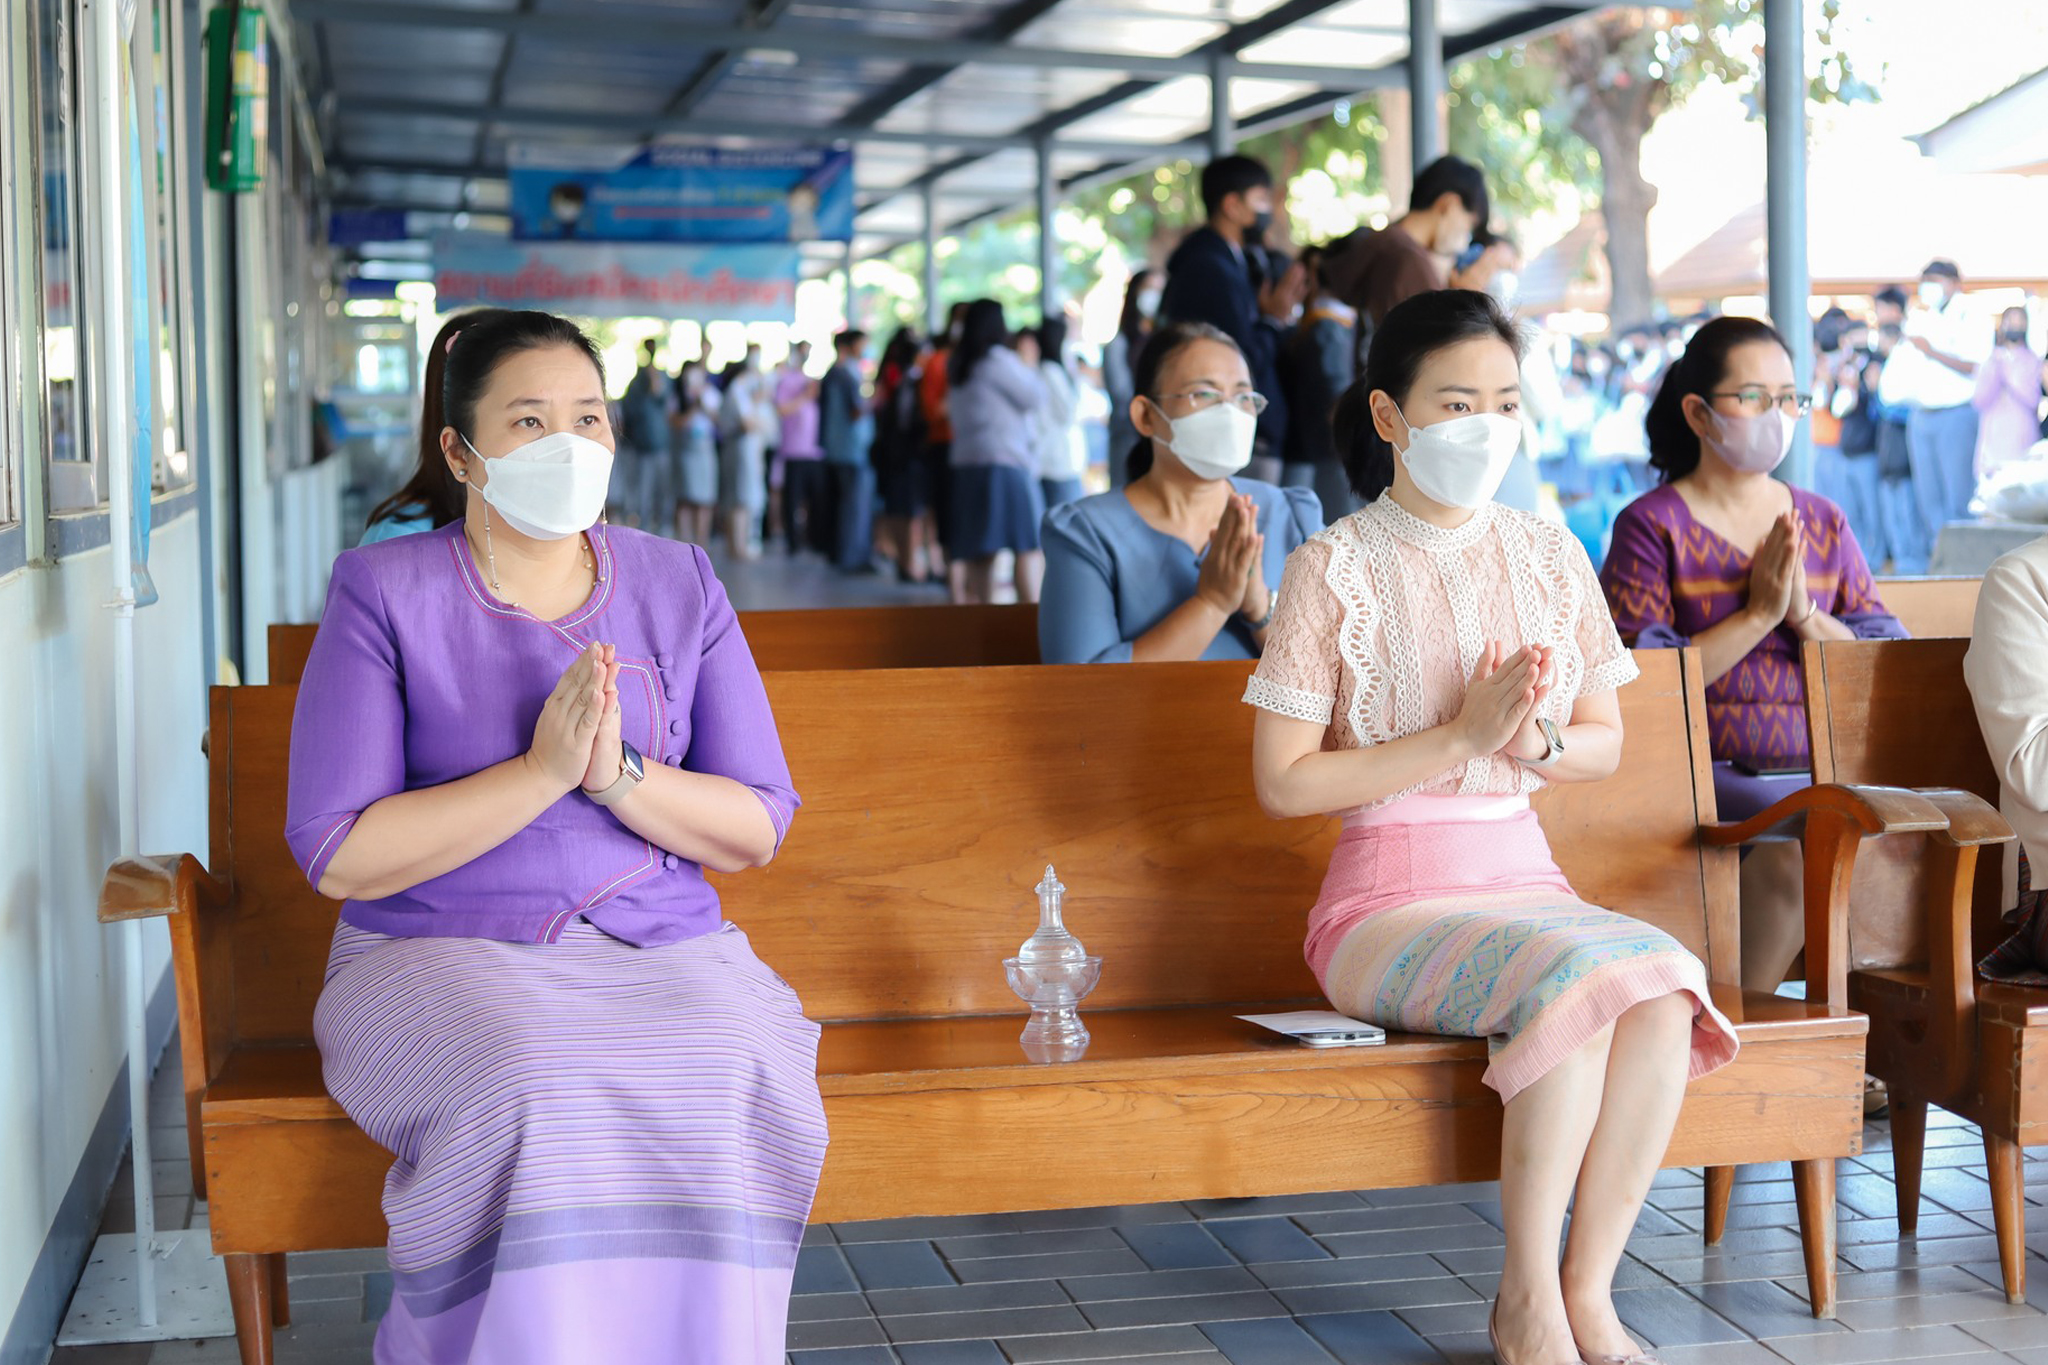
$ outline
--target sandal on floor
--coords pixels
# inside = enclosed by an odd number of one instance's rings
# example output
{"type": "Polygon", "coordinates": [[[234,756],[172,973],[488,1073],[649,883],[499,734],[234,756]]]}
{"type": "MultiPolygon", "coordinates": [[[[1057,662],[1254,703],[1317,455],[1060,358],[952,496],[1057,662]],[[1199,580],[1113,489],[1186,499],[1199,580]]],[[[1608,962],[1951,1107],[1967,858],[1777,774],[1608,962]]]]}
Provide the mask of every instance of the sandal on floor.
{"type": "MultiPolygon", "coordinates": [[[[1502,1350],[1497,1333],[1497,1324],[1498,1300],[1496,1300],[1489,1316],[1487,1331],[1492,1352],[1494,1365],[1510,1365],[1502,1350]]],[[[1580,1365],[1580,1362],[1570,1362],[1569,1365],[1580,1365]]],[[[1617,1360],[1628,1360],[1629,1358],[1616,1357],[1617,1360]]],[[[1652,1362],[1652,1365],[1661,1365],[1661,1362],[1652,1362]]]]}

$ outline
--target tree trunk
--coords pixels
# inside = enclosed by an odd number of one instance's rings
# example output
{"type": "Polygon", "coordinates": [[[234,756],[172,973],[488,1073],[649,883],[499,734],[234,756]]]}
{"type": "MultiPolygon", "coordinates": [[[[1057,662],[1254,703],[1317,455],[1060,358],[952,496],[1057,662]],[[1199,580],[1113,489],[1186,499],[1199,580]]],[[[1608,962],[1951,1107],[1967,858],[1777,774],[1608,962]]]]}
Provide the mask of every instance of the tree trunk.
{"type": "Polygon", "coordinates": [[[1669,90],[1663,81],[1632,73],[1615,57],[1642,37],[1645,19],[1636,11],[1616,11],[1575,25],[1558,33],[1557,50],[1568,85],[1580,98],[1570,126],[1599,153],[1603,181],[1602,200],[1611,291],[1609,314],[1614,331],[1651,319],[1656,297],[1648,255],[1648,214],[1657,202],[1657,191],[1641,174],[1642,139],[1669,101],[1669,90]]]}
{"type": "Polygon", "coordinates": [[[1605,137],[1592,141],[1601,158],[1603,177],[1602,209],[1606,230],[1605,250],[1611,283],[1610,318],[1616,330],[1652,319],[1656,298],[1648,251],[1648,216],[1657,201],[1657,191],[1641,174],[1641,145],[1644,129],[1618,125],[1609,119],[1605,137]]]}

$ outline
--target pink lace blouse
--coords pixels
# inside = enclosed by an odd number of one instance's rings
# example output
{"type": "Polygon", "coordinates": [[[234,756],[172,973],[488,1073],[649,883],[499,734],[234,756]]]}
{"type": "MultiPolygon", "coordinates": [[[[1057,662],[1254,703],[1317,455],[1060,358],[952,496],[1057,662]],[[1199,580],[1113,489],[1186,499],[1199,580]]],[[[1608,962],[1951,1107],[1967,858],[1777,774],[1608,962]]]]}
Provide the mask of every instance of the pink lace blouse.
{"type": "MultiPolygon", "coordinates": [[[[1288,559],[1263,655],[1243,700],[1277,714],[1326,726],[1325,749],[1361,748],[1428,730],[1455,719],[1482,651],[1493,640],[1514,648],[1532,644],[1553,646],[1556,680],[1542,712],[1562,726],[1579,696],[1615,690],[1639,675],[1632,656],[1619,638],[1586,552],[1564,528],[1529,514],[1488,503],[1462,527],[1446,530],[1421,520],[1386,496],[1306,541],[1288,559]]],[[[1380,809],[1411,795],[1476,797],[1528,795],[1544,785],[1541,774],[1498,754],[1472,760],[1360,809],[1380,809]]]]}

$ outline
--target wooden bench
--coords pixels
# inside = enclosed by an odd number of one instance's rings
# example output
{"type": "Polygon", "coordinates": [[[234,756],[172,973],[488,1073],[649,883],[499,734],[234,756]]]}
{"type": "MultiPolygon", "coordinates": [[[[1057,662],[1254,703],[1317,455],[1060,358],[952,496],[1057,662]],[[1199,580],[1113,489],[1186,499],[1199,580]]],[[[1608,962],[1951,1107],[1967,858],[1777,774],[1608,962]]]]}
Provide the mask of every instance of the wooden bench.
{"type": "MultiPolygon", "coordinates": [[[[1384,1048],[1323,1051],[1282,1043],[1231,1016],[1249,1006],[1313,1000],[1301,949],[1306,919],[1337,832],[1334,820],[1269,821],[1254,802],[1248,760],[1253,711],[1239,703],[1247,666],[1223,664],[771,674],[766,680],[805,810],[773,866],[724,881],[727,911],[825,1024],[819,1072],[833,1137],[814,1217],[821,1221],[1006,1211],[1477,1181],[1498,1176],[1500,1115],[1481,1040],[1398,1034],[1384,1048]],[[1085,1011],[1095,1042],[1082,1062],[1030,1065],[1017,1043],[1023,1017],[1000,968],[1036,922],[1032,886],[1049,860],[1070,887],[1069,923],[1106,965],[1085,1011]]],[[[308,889],[281,834],[293,688],[215,689],[212,700],[212,873],[190,857],[125,861],[108,876],[103,916],[171,915],[195,1167],[209,1197],[214,1250],[227,1256],[245,1362],[268,1361],[268,1322],[282,1315],[282,1252],[381,1244],[379,1197],[387,1160],[325,1093],[309,1027],[338,906],[308,889]]],[[[1644,651],[1644,679],[1622,692],[1628,755],[1617,778],[1547,791],[1538,804],[1560,863],[1586,896],[1657,923],[1707,960],[1716,1000],[1741,1031],[1740,1059],[1692,1086],[1666,1164],[1793,1163],[1816,1316],[1834,1312],[1834,1159],[1860,1151],[1865,1020],[1838,1007],[1739,991],[1735,846],[1755,829],[1716,827],[1698,664],[1673,651],[1644,651]]],[[[1802,797],[1810,837],[1840,860],[1863,833],[1934,828],[1940,815],[1910,794],[1828,788],[1802,797]]]]}
{"type": "Polygon", "coordinates": [[[1869,1068],[1889,1085],[1899,1233],[1910,1236],[1917,1227],[1927,1108],[1937,1104],[1982,1127],[2004,1286],[2012,1304],[2025,1302],[2024,1146],[2048,1142],[2048,989],[1982,981],[1974,964],[2005,938],[2001,848],[2013,835],[1997,811],[1998,783],[1962,672],[1969,639],[1919,639],[1906,641],[1809,643],[1804,650],[1816,781],[1887,782],[1920,789],[1945,809],[1950,827],[1917,840],[1887,841],[1860,863],[1845,947],[1811,978],[1826,981],[1826,998],[1870,1015],[1869,1068]]]}
{"type": "MultiPolygon", "coordinates": [[[[764,672],[830,669],[883,669],[1026,665],[1039,663],[1036,604],[960,605],[913,606],[741,612],[738,619],[758,665],[764,672]]],[[[272,624],[268,631],[269,682],[274,685],[296,684],[302,676],[317,627],[304,624],[272,624]]]]}
{"type": "Polygon", "coordinates": [[[1967,638],[1971,635],[1977,598],[1983,580],[1978,577],[1919,577],[1876,580],[1878,595],[1913,638],[1967,638]]]}

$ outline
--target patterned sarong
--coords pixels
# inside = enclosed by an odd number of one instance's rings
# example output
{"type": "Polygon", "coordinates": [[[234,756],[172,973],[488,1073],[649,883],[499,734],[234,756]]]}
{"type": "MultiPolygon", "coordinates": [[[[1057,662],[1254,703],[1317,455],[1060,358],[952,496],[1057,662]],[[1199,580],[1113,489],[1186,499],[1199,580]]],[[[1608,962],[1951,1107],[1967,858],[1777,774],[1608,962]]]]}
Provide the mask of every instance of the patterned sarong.
{"type": "Polygon", "coordinates": [[[396,1292],[375,1344],[377,1365],[535,1365],[604,1360],[650,1365],[780,1365],[793,1269],[827,1142],[815,1070],[818,1028],[734,926],[668,946],[634,948],[579,920],[552,946],[466,938],[395,938],[339,926],[314,1024],[330,1092],[369,1135],[397,1155],[383,1195],[396,1292]]]}

